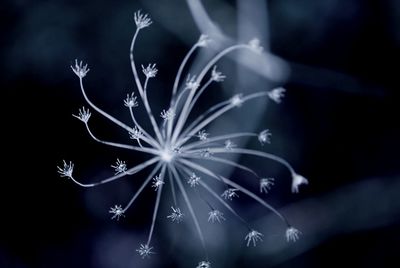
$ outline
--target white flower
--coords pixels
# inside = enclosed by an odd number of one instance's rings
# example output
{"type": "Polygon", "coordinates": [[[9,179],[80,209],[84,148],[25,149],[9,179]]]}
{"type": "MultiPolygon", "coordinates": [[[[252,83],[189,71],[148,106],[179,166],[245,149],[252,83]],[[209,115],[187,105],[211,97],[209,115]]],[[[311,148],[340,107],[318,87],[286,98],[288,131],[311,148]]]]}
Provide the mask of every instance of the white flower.
{"type": "Polygon", "coordinates": [[[301,235],[301,232],[295,228],[290,226],[286,229],[286,233],[285,234],[287,242],[295,242],[299,239],[299,235],[301,235]]]}
{"type": "Polygon", "coordinates": [[[260,190],[261,194],[263,192],[268,193],[268,192],[274,184],[274,178],[263,178],[261,179],[260,180],[260,190]]]}
{"type": "Polygon", "coordinates": [[[125,161],[120,161],[118,158],[115,165],[111,165],[112,169],[113,167],[115,171],[115,175],[117,175],[117,174],[126,172],[127,168],[125,161]]]}
{"type": "Polygon", "coordinates": [[[187,181],[190,186],[193,187],[197,186],[198,185],[201,178],[194,173],[192,173],[192,174],[188,179],[187,181]]]}
{"type": "Polygon", "coordinates": [[[188,74],[185,85],[187,89],[196,90],[197,90],[197,89],[200,85],[198,81],[197,80],[195,75],[193,76],[192,76],[189,74],[188,74]]]}
{"type": "Polygon", "coordinates": [[[208,213],[209,214],[208,221],[213,223],[217,222],[221,223],[221,220],[225,220],[224,216],[223,218],[223,213],[218,210],[213,210],[208,213]]]}
{"type": "Polygon", "coordinates": [[[138,253],[143,259],[147,257],[150,257],[151,254],[154,254],[154,252],[150,251],[154,248],[153,247],[149,247],[149,245],[145,244],[146,245],[141,244],[139,249],[136,249],[136,253],[137,251],[138,253]]]}
{"type": "Polygon", "coordinates": [[[85,107],[81,107],[83,108],[79,109],[79,113],[78,115],[74,115],[74,114],[72,115],[86,124],[89,120],[91,116],[91,114],[89,110],[90,109],[85,109],[85,107]]]}
{"type": "Polygon", "coordinates": [[[85,64],[84,66],[82,61],[80,61],[78,65],[78,62],[76,58],[75,61],[75,66],[72,66],[71,64],[71,68],[76,75],[81,79],[86,76],[86,74],[91,70],[86,67],[89,65],[85,64]]]}
{"type": "Polygon", "coordinates": [[[133,130],[134,131],[129,132],[130,136],[130,138],[138,141],[140,140],[143,134],[139,129],[135,126],[133,130]]]}
{"type": "Polygon", "coordinates": [[[175,208],[171,206],[171,208],[173,212],[168,216],[166,217],[170,219],[171,219],[172,223],[173,222],[179,223],[183,221],[184,214],[182,212],[181,214],[180,208],[176,208],[175,210],[175,208]]]}
{"type": "Polygon", "coordinates": [[[155,64],[149,64],[147,65],[149,66],[145,67],[142,65],[141,64],[142,70],[142,71],[147,78],[154,78],[157,74],[158,70],[155,66],[157,65],[155,64]]]}
{"type": "Polygon", "coordinates": [[[124,104],[126,107],[130,107],[131,108],[136,107],[138,106],[137,97],[133,95],[135,94],[133,93],[132,92],[130,97],[128,93],[127,96],[128,97],[124,100],[124,104]]]}
{"type": "Polygon", "coordinates": [[[243,103],[244,102],[242,98],[242,94],[237,94],[233,96],[230,101],[232,103],[230,104],[236,107],[240,107],[243,103]]]}
{"type": "Polygon", "coordinates": [[[61,177],[67,177],[71,178],[72,176],[74,165],[70,160],[69,165],[64,159],[63,162],[63,167],[61,167],[57,166],[58,172],[59,173],[61,177]]]}
{"type": "Polygon", "coordinates": [[[212,70],[211,77],[212,80],[216,82],[220,82],[225,81],[223,80],[227,77],[220,72],[216,70],[217,66],[215,65],[212,70]]]}
{"type": "MultiPolygon", "coordinates": [[[[85,88],[83,79],[89,71],[87,65],[76,60],[71,68],[78,78],[81,92],[88,105],[116,127],[128,132],[132,141],[127,137],[128,142],[103,140],[96,137],[89,128],[88,121],[91,116],[90,111],[82,106],[78,114],[73,116],[84,122],[87,130],[92,138],[97,142],[133,153],[132,157],[142,159],[140,153],[146,154],[142,161],[129,168],[125,162],[118,159],[111,166],[114,172],[105,178],[96,178],[96,182],[82,183],[72,175],[74,167],[73,163],[64,161],[57,169],[61,177],[67,177],[72,182],[82,187],[89,188],[106,184],[134,174],[141,181],[141,185],[132,193],[132,197],[127,204],[111,206],[108,211],[111,218],[119,220],[140,196],[154,189],[157,193],[155,199],[147,243],[143,244],[136,250],[143,259],[153,254],[151,245],[160,208],[165,206],[161,191],[168,180],[174,206],[163,216],[175,223],[181,223],[186,217],[176,205],[184,201],[199,235],[202,244],[206,244],[202,232],[203,226],[198,223],[196,206],[192,206],[191,202],[198,198],[209,205],[208,223],[220,223],[226,220],[222,212],[213,208],[210,203],[220,202],[217,207],[224,206],[246,224],[246,219],[230,207],[229,201],[239,196],[239,192],[261,205],[264,209],[272,212],[288,227],[285,238],[289,241],[297,240],[300,232],[289,225],[286,218],[257,195],[257,188],[255,193],[240,184],[247,184],[241,180],[233,180],[225,174],[223,166],[238,169],[248,173],[249,180],[258,178],[260,193],[267,193],[275,182],[272,178],[260,178],[253,168],[264,162],[259,160],[239,162],[242,156],[277,162],[285,167],[292,173],[293,179],[291,187],[293,192],[298,192],[300,185],[309,183],[306,179],[296,173],[290,164],[278,156],[246,147],[245,138],[251,137],[262,144],[269,143],[271,134],[268,130],[264,130],[258,135],[241,129],[240,118],[236,118],[237,130],[226,129],[223,122],[225,115],[235,109],[260,98],[271,99],[279,104],[285,92],[284,88],[269,89],[248,94],[237,94],[226,100],[217,100],[211,96],[204,95],[214,83],[223,81],[227,77],[220,72],[215,64],[230,52],[242,49],[261,54],[262,50],[259,39],[253,39],[248,44],[234,44],[219,51],[211,52],[209,59],[197,66],[195,57],[199,50],[210,45],[211,39],[202,34],[183,59],[177,71],[170,93],[159,94],[155,103],[150,102],[155,98],[148,98],[146,91],[149,79],[158,76],[158,71],[155,63],[138,66],[135,62],[135,44],[142,29],[152,25],[151,17],[138,11],[134,13],[136,28],[129,51],[133,78],[138,94],[127,93],[124,103],[133,122],[127,122],[126,118],[118,119],[93,103],[85,88]],[[143,107],[138,115],[133,114],[133,108],[138,106],[139,101],[143,107]],[[204,130],[217,126],[216,130],[212,137],[204,130]],[[198,187],[188,191],[194,196],[188,197],[185,188],[198,187]],[[197,76],[191,76],[186,70],[192,70],[197,76]],[[159,108],[158,104],[168,104],[170,105],[159,108]],[[188,64],[192,62],[196,64],[193,69],[188,64]],[[219,194],[214,188],[223,189],[219,194]],[[198,107],[200,102],[206,106],[198,107]],[[160,99],[161,95],[169,99],[160,99]],[[145,178],[142,182],[142,172],[145,178]]],[[[257,244],[263,236],[260,232],[250,229],[244,239],[248,246],[257,244]]],[[[196,268],[210,268],[210,263],[206,257],[196,268]]],[[[157,92],[153,92],[153,97],[157,97],[157,92]]]]}
{"type": "Polygon", "coordinates": [[[196,268],[211,268],[211,263],[207,261],[201,261],[196,268]]]}
{"type": "Polygon", "coordinates": [[[261,237],[264,236],[261,233],[255,230],[252,230],[246,235],[245,240],[247,240],[247,247],[249,246],[252,241],[254,247],[256,246],[256,242],[261,241],[263,241],[261,237]]]}
{"type": "Polygon", "coordinates": [[[230,188],[226,190],[220,195],[225,199],[227,200],[231,200],[235,197],[238,197],[238,194],[235,192],[239,190],[234,188],[230,188]]]}
{"type": "Polygon", "coordinates": [[[167,111],[163,110],[160,115],[163,120],[164,118],[164,121],[168,121],[173,119],[176,115],[173,109],[171,108],[170,107],[167,111]]]}
{"type": "Polygon", "coordinates": [[[202,47],[206,47],[210,44],[211,40],[207,35],[203,34],[202,33],[197,43],[197,46],[202,47]]]}
{"type": "Polygon", "coordinates": [[[237,146],[236,145],[235,143],[234,143],[230,140],[226,140],[224,143],[224,148],[229,151],[230,151],[237,146]]]}
{"type": "Polygon", "coordinates": [[[263,48],[260,44],[260,40],[256,38],[253,39],[249,41],[249,46],[257,53],[262,53],[264,49],[263,48]]]}
{"type": "Polygon", "coordinates": [[[268,143],[268,145],[271,141],[270,140],[271,135],[272,137],[272,133],[270,133],[269,129],[264,129],[266,130],[261,131],[258,136],[258,139],[262,146],[263,145],[266,143],[268,143]]]}
{"type": "Polygon", "coordinates": [[[292,185],[291,187],[292,193],[298,193],[299,191],[299,186],[303,184],[306,185],[308,184],[308,180],[302,176],[296,173],[293,173],[292,176],[292,185]]]}
{"type": "Polygon", "coordinates": [[[198,137],[200,141],[206,141],[208,139],[209,133],[208,133],[204,130],[202,130],[198,132],[196,136],[197,137],[198,137]]]}
{"type": "Polygon", "coordinates": [[[156,188],[153,190],[157,191],[164,183],[164,182],[161,176],[159,176],[159,175],[155,177],[151,180],[153,180],[152,185],[151,187],[156,188]]]}
{"type": "Polygon", "coordinates": [[[114,214],[111,219],[115,219],[116,217],[117,221],[118,221],[120,217],[125,217],[124,212],[124,210],[123,210],[121,205],[115,205],[115,206],[110,208],[109,213],[114,214]]]}
{"type": "Polygon", "coordinates": [[[134,13],[134,17],[135,23],[138,29],[141,29],[150,26],[152,23],[151,19],[148,16],[148,14],[141,14],[141,12],[140,10],[134,13]]]}
{"type": "Polygon", "coordinates": [[[213,154],[209,148],[207,148],[202,150],[201,149],[200,155],[205,158],[208,158],[213,154]]]}
{"type": "Polygon", "coordinates": [[[279,104],[280,102],[281,104],[281,100],[284,96],[284,92],[285,94],[286,89],[282,87],[278,87],[268,92],[268,97],[272,100],[279,104]]]}

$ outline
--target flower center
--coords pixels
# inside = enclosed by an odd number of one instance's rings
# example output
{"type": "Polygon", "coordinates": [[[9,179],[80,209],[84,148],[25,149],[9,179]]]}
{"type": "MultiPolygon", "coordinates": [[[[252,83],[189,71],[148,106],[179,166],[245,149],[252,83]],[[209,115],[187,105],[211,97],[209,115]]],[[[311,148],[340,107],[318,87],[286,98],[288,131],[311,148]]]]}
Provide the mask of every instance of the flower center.
{"type": "Polygon", "coordinates": [[[168,149],[164,149],[160,154],[160,156],[163,161],[168,163],[172,161],[174,157],[174,153],[172,151],[168,149]]]}

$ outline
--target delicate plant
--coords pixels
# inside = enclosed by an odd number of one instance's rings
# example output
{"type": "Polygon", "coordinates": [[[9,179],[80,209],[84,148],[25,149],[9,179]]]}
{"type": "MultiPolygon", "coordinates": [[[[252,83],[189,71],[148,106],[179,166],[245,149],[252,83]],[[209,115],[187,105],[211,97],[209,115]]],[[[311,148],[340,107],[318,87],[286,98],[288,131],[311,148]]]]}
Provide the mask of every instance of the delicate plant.
{"type": "MultiPolygon", "coordinates": [[[[211,136],[204,129],[227,112],[252,100],[264,97],[269,98],[279,104],[285,91],[282,87],[244,95],[240,93],[210,107],[191,122],[187,120],[199,98],[210,86],[213,82],[221,82],[227,77],[216,69],[216,62],[230,52],[237,50],[247,50],[254,53],[263,53],[259,39],[253,39],[247,44],[238,44],[225,48],[208,61],[200,72],[195,75],[187,75],[186,81],[182,81],[183,71],[191,57],[197,49],[208,47],[212,40],[206,35],[202,35],[185,56],[178,70],[172,89],[172,94],[168,108],[159,113],[163,121],[158,122],[154,116],[147,94],[149,80],[157,75],[156,64],[141,65],[144,79],[139,76],[133,53],[136,40],[141,30],[150,26],[152,22],[148,15],[139,11],[133,14],[136,28],[130,47],[130,63],[141,104],[145,110],[152,129],[146,131],[137,120],[133,109],[140,105],[134,93],[128,94],[123,103],[129,111],[133,123],[124,123],[104,111],[92,102],[86,94],[83,81],[89,71],[87,65],[77,61],[71,68],[78,78],[81,91],[85,100],[91,108],[119,127],[126,131],[135,144],[126,144],[102,140],[96,137],[89,126],[90,109],[81,108],[78,115],[73,115],[84,123],[89,135],[97,142],[118,148],[149,154],[151,158],[133,167],[128,167],[125,161],[118,160],[112,167],[115,174],[98,182],[90,183],[81,183],[73,177],[74,163],[65,161],[57,170],[61,177],[66,177],[82,187],[93,187],[135,174],[152,167],[147,177],[128,203],[124,207],[116,205],[110,209],[109,213],[113,214],[112,219],[120,219],[148,185],[154,188],[156,194],[152,220],[147,241],[136,250],[143,259],[153,254],[151,243],[164,185],[170,184],[172,196],[171,214],[165,217],[176,223],[182,222],[185,218],[180,202],[184,202],[187,212],[192,219],[204,250],[206,252],[205,242],[196,212],[192,205],[191,199],[201,196],[192,193],[200,190],[204,192],[202,199],[210,209],[207,220],[211,223],[221,222],[226,219],[223,213],[214,207],[221,206],[244,224],[249,231],[245,237],[247,246],[262,242],[262,234],[251,227],[226,200],[232,201],[239,197],[239,192],[249,197],[279,217],[286,226],[286,241],[297,241],[301,232],[291,226],[285,217],[255,193],[236,182],[219,174],[206,164],[210,161],[243,170],[256,179],[253,184],[259,183],[260,192],[267,193],[275,180],[261,177],[249,167],[230,160],[223,156],[236,154],[252,156],[277,162],[288,168],[292,177],[291,191],[297,194],[300,185],[308,183],[307,179],[297,173],[287,161],[275,155],[263,151],[244,148],[235,144],[234,140],[247,137],[257,138],[262,145],[270,142],[271,133],[267,130],[257,133],[242,132],[211,136]],[[209,185],[213,179],[227,189],[219,194],[209,185]],[[178,190],[183,199],[177,198],[178,190]],[[183,182],[186,177],[187,187],[183,182]]],[[[205,252],[206,260],[199,263],[197,267],[204,268],[212,267],[205,252]]]]}

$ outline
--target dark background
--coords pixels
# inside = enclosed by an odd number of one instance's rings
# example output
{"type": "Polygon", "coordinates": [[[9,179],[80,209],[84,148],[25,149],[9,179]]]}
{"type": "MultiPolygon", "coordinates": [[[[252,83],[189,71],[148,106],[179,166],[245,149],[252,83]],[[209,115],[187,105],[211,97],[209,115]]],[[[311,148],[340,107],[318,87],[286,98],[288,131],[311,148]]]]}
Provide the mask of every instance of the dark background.
{"type": "MultiPolygon", "coordinates": [[[[76,78],[69,67],[77,57],[89,63],[91,69],[86,80],[89,94],[97,104],[123,120],[130,120],[121,100],[133,89],[128,58],[130,40],[135,29],[132,12],[141,9],[151,14],[154,22],[138,41],[136,56],[139,63],[156,62],[160,72],[153,86],[160,89],[152,97],[160,102],[167,97],[181,59],[200,34],[192,19],[186,1],[20,1],[2,1],[0,8],[1,15],[0,64],[2,99],[3,166],[1,190],[2,210],[0,240],[0,267],[194,267],[202,256],[184,251],[186,246],[197,242],[197,236],[171,235],[174,229],[161,227],[168,222],[161,219],[154,237],[157,254],[149,261],[142,261],[133,250],[145,239],[152,213],[151,191],[117,224],[109,219],[108,210],[110,206],[128,199],[138,182],[126,180],[98,189],[83,189],[58,176],[56,167],[63,159],[75,161],[77,175],[89,182],[110,175],[110,165],[118,157],[128,159],[131,164],[145,160],[143,156],[102,146],[91,141],[82,124],[71,116],[84,103],[76,78]]],[[[320,267],[344,265],[355,267],[392,267],[389,263],[396,263],[400,238],[399,126],[398,77],[400,57],[400,1],[279,0],[269,2],[271,51],[288,62],[291,69],[290,76],[284,84],[288,91],[282,105],[272,105],[257,125],[257,130],[266,125],[275,130],[274,137],[279,141],[267,149],[288,159],[311,183],[296,196],[279,189],[271,197],[271,203],[292,218],[303,233],[301,240],[273,252],[267,248],[275,237],[265,237],[265,247],[254,252],[243,245],[243,231],[226,222],[228,235],[237,237],[235,246],[228,240],[209,251],[214,267],[320,267]]],[[[234,37],[238,5],[234,1],[208,0],[203,2],[211,18],[229,35],[234,37]]],[[[100,136],[125,140],[125,135],[94,113],[90,122],[100,136]]],[[[245,201],[239,204],[256,223],[263,221],[264,214],[245,201]]],[[[280,175],[289,183],[288,175],[282,171],[280,175]]]]}

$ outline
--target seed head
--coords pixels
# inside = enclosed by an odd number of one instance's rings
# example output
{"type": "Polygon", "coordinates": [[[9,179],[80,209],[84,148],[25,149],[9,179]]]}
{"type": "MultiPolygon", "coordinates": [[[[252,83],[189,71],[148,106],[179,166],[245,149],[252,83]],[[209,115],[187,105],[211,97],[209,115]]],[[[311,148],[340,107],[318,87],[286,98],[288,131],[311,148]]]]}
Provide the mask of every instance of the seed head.
{"type": "Polygon", "coordinates": [[[151,19],[148,16],[148,14],[141,14],[141,12],[140,10],[134,13],[134,17],[135,23],[137,27],[138,30],[142,29],[151,25],[152,23],[151,19]]]}
{"type": "Polygon", "coordinates": [[[79,60],[75,59],[75,66],[72,66],[71,64],[71,68],[76,75],[81,79],[86,76],[86,75],[90,70],[90,69],[86,67],[89,65],[85,64],[84,66],[82,61],[80,61],[78,65],[78,61],[79,60]]]}

